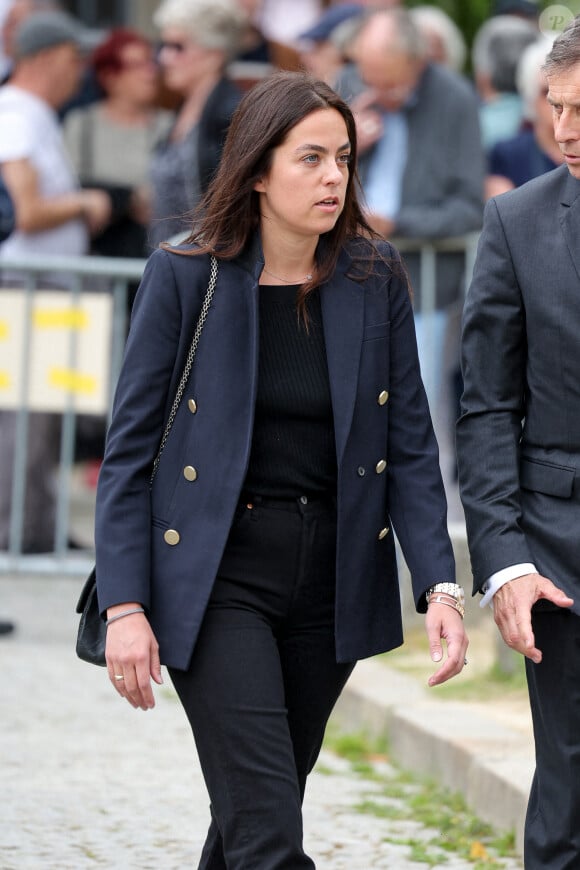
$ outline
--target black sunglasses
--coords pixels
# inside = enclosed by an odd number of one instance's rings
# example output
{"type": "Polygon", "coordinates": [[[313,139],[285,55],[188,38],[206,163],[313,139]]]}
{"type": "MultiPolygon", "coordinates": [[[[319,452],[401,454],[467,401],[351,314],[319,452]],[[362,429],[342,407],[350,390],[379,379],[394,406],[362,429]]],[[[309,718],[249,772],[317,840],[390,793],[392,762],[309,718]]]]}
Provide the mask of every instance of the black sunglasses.
{"type": "Polygon", "coordinates": [[[186,50],[187,46],[185,43],[176,41],[162,41],[157,44],[157,54],[164,50],[176,53],[182,53],[186,50]]]}

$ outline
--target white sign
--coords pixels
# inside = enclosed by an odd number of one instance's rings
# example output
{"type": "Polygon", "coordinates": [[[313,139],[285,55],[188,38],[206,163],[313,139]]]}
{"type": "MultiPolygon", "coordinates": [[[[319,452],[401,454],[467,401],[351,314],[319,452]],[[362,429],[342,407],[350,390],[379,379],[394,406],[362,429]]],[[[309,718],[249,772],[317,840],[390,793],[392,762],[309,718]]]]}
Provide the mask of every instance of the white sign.
{"type": "Polygon", "coordinates": [[[77,413],[106,415],[109,405],[110,361],[113,303],[111,294],[85,293],[74,299],[70,292],[41,290],[30,297],[22,290],[0,289],[0,408],[16,410],[24,404],[30,411],[61,412],[70,407],[77,413]]]}

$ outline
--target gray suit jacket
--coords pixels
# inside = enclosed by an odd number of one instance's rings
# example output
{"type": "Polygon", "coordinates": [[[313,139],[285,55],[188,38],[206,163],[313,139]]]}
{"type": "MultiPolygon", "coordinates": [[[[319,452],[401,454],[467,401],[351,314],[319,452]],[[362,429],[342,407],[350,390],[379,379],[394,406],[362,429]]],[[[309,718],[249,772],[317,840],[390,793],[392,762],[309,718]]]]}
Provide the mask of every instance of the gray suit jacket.
{"type": "Polygon", "coordinates": [[[475,269],[464,312],[462,364],[465,387],[457,435],[461,495],[465,511],[476,592],[492,573],[513,564],[530,561],[575,600],[574,610],[580,613],[580,348],[580,183],[569,174],[567,167],[561,167],[487,204],[475,269]]]}
{"type": "MultiPolygon", "coordinates": [[[[485,162],[481,140],[476,95],[466,80],[439,65],[427,65],[419,84],[415,102],[406,110],[408,127],[408,152],[402,187],[401,206],[396,218],[395,235],[405,238],[440,238],[460,235],[480,229],[482,221],[485,162]]],[[[457,299],[462,289],[464,258],[461,254],[444,254],[437,257],[437,307],[446,306],[457,299]]],[[[404,258],[415,294],[416,307],[420,305],[420,256],[408,254],[404,258]]],[[[372,151],[362,157],[360,168],[363,186],[372,151]]]]}

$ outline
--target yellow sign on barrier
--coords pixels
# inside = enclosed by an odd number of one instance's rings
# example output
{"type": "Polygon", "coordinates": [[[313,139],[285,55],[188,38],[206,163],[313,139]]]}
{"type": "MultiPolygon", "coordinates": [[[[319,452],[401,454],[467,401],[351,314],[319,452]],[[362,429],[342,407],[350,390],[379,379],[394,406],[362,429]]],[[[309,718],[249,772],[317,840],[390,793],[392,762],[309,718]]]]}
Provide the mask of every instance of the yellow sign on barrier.
{"type": "Polygon", "coordinates": [[[30,411],[49,411],[60,412],[71,406],[77,413],[105,415],[109,405],[110,357],[113,308],[112,296],[102,293],[85,293],[73,301],[70,293],[65,291],[39,291],[34,294],[31,305],[23,290],[0,289],[0,408],[15,410],[24,404],[30,411]]]}

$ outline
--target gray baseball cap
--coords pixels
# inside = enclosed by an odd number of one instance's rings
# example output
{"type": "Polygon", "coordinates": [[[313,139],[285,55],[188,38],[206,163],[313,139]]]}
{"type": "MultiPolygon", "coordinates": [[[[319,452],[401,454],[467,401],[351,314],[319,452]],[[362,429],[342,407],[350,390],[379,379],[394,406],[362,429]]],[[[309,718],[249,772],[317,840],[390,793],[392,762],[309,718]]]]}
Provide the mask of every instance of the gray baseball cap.
{"type": "Polygon", "coordinates": [[[81,48],[85,47],[84,31],[79,22],[71,16],[66,13],[58,11],[44,11],[35,13],[24,19],[16,31],[14,38],[14,52],[16,60],[33,56],[44,50],[68,43],[72,43],[81,48]]]}

